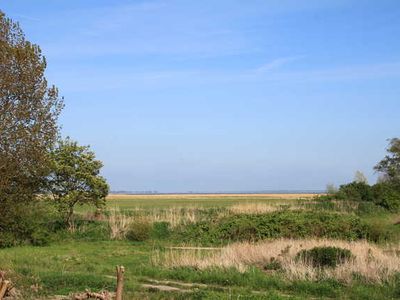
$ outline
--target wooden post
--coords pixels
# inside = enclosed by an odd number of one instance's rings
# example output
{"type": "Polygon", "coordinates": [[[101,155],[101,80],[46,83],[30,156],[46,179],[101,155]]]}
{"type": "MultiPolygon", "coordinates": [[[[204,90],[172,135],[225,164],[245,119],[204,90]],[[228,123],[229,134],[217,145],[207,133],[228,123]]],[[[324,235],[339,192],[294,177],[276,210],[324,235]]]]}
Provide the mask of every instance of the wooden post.
{"type": "Polygon", "coordinates": [[[117,279],[116,296],[115,300],[122,300],[123,290],[123,286],[124,274],[125,268],[122,266],[118,266],[116,267],[117,275],[117,279]]]}

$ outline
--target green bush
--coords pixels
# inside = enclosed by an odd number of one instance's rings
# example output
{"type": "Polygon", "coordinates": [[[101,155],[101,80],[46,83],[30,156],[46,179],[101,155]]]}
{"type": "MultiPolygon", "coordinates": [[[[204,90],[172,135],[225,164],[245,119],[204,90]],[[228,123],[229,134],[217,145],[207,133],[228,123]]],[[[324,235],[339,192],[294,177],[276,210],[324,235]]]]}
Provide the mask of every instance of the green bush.
{"type": "Polygon", "coordinates": [[[353,240],[366,238],[368,228],[358,216],[322,211],[278,211],[268,214],[252,215],[245,214],[230,216],[215,220],[214,222],[206,221],[188,225],[184,227],[178,232],[179,238],[188,241],[194,241],[204,243],[224,243],[230,241],[239,241],[248,240],[252,241],[270,238],[293,238],[320,237],[353,240]]]}
{"type": "Polygon", "coordinates": [[[31,203],[27,203],[23,205],[16,206],[13,210],[9,212],[7,219],[0,219],[0,247],[8,247],[25,244],[40,245],[47,245],[50,241],[50,235],[51,229],[49,224],[54,217],[54,212],[50,204],[44,201],[38,201],[31,203]]]}
{"type": "Polygon", "coordinates": [[[132,223],[129,227],[129,229],[126,234],[126,238],[131,241],[142,241],[147,240],[150,236],[152,228],[151,224],[149,222],[140,220],[141,221],[136,221],[132,223]]]}
{"type": "Polygon", "coordinates": [[[170,228],[170,224],[171,223],[163,221],[165,222],[155,222],[153,225],[152,232],[152,236],[155,238],[164,239],[169,237],[171,233],[170,228]]]}
{"type": "Polygon", "coordinates": [[[364,215],[362,214],[369,215],[374,215],[378,213],[382,213],[386,211],[385,210],[383,207],[376,204],[372,202],[360,202],[357,209],[356,213],[360,215],[364,215]]]}
{"type": "Polygon", "coordinates": [[[15,237],[13,233],[9,232],[0,232],[0,248],[8,248],[14,246],[17,242],[15,237]]]}
{"type": "Polygon", "coordinates": [[[381,218],[377,218],[366,220],[368,229],[367,230],[367,239],[373,242],[378,243],[383,243],[396,239],[396,235],[395,228],[392,227],[390,223],[388,224],[385,219],[381,219],[385,217],[382,216],[381,218]]]}
{"type": "Polygon", "coordinates": [[[351,182],[351,183],[343,185],[341,185],[337,194],[337,197],[340,199],[354,201],[373,201],[373,195],[371,186],[365,183],[361,182],[351,182]]]}
{"type": "Polygon", "coordinates": [[[310,264],[314,267],[329,267],[333,268],[340,264],[344,263],[349,260],[353,258],[353,256],[350,250],[341,248],[328,246],[329,247],[317,247],[307,250],[303,250],[296,254],[296,260],[300,260],[306,263],[310,264]]]}
{"type": "Polygon", "coordinates": [[[400,190],[397,185],[387,182],[378,183],[373,186],[372,190],[375,204],[380,206],[390,211],[395,212],[399,211],[400,207],[400,190]]]}

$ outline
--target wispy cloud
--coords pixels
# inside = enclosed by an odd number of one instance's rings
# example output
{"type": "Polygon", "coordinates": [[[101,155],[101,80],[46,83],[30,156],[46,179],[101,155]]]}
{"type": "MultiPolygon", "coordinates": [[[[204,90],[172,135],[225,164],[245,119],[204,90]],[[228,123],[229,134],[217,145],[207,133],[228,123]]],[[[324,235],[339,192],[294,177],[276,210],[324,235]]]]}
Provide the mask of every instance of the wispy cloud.
{"type": "Polygon", "coordinates": [[[266,72],[278,69],[281,67],[290,63],[298,60],[305,57],[306,56],[291,56],[289,57],[283,57],[275,59],[261,66],[256,69],[256,72],[266,72]]]}
{"type": "Polygon", "coordinates": [[[400,78],[400,62],[361,65],[341,66],[334,68],[322,68],[310,69],[299,71],[291,71],[259,72],[251,69],[228,71],[190,69],[176,70],[178,69],[138,72],[126,70],[115,72],[110,76],[110,69],[87,69],[59,71],[57,76],[50,76],[53,78],[57,77],[55,81],[63,84],[63,90],[79,92],[84,91],[117,90],[171,88],[181,86],[197,86],[229,83],[230,84],[263,83],[274,82],[283,84],[309,82],[327,83],[332,82],[351,82],[351,81],[388,78],[400,78]]]}

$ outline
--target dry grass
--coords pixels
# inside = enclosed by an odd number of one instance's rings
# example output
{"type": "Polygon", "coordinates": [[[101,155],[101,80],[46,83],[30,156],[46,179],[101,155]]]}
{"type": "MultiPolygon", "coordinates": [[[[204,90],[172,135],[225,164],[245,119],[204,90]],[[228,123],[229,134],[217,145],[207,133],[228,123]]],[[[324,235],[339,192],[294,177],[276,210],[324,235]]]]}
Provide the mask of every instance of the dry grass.
{"type": "Polygon", "coordinates": [[[184,225],[198,221],[199,209],[197,208],[187,208],[183,209],[178,207],[175,207],[162,210],[145,210],[137,208],[133,211],[135,215],[129,215],[117,209],[110,209],[107,220],[110,230],[110,235],[111,239],[123,239],[125,236],[131,224],[136,221],[146,222],[151,224],[155,222],[168,222],[171,227],[173,228],[179,225],[184,225]]]}
{"type": "Polygon", "coordinates": [[[351,282],[356,274],[361,275],[366,281],[376,283],[381,283],[386,281],[397,272],[400,272],[400,259],[392,249],[384,249],[365,241],[351,242],[336,240],[299,240],[279,239],[281,240],[267,241],[259,243],[237,243],[225,247],[220,250],[210,251],[192,250],[188,251],[180,250],[171,250],[164,253],[155,252],[153,259],[153,263],[171,267],[183,266],[194,267],[200,269],[204,269],[212,267],[227,268],[233,267],[242,272],[248,269],[249,266],[255,266],[262,267],[273,261],[277,261],[281,264],[282,270],[287,278],[291,280],[301,279],[302,280],[317,280],[323,278],[334,278],[347,283],[351,282]],[[334,268],[314,268],[305,262],[296,260],[295,257],[298,252],[304,249],[310,249],[319,246],[334,246],[349,249],[356,258],[334,268]]]}
{"type": "Polygon", "coordinates": [[[107,220],[110,230],[110,235],[111,239],[123,239],[125,236],[128,230],[130,225],[133,221],[133,218],[126,215],[122,213],[119,210],[115,209],[114,210],[110,210],[110,213],[107,220]]]}
{"type": "Polygon", "coordinates": [[[184,224],[195,223],[199,218],[199,208],[185,208],[173,207],[168,209],[160,210],[155,210],[151,211],[149,215],[145,217],[150,223],[157,222],[168,222],[171,227],[175,227],[179,225],[184,224]]]}
{"type": "Polygon", "coordinates": [[[302,206],[293,204],[287,204],[287,205],[280,203],[281,204],[277,204],[259,203],[256,202],[252,203],[245,203],[235,204],[229,207],[229,211],[235,214],[261,214],[273,212],[280,210],[287,209],[293,210],[304,209],[302,206]]]}

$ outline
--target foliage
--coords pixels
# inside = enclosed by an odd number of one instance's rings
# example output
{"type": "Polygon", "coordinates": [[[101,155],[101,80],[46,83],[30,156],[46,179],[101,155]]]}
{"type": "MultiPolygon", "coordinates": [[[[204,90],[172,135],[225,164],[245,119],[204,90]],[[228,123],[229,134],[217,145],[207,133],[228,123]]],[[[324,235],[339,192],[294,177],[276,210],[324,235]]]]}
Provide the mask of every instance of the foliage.
{"type": "Polygon", "coordinates": [[[24,34],[17,23],[8,18],[0,10],[0,217],[0,232],[13,232],[13,228],[7,226],[18,224],[12,220],[18,214],[14,211],[27,206],[34,201],[42,190],[47,175],[50,169],[50,160],[48,154],[55,142],[58,132],[57,120],[63,105],[58,96],[57,88],[53,86],[49,87],[45,77],[46,62],[39,47],[26,40],[24,34]]]}
{"type": "Polygon", "coordinates": [[[37,201],[17,206],[10,212],[10,219],[7,219],[7,224],[3,220],[6,229],[0,232],[0,248],[4,247],[8,247],[25,244],[30,244],[38,246],[46,245],[50,242],[52,229],[50,225],[55,216],[49,205],[43,201],[37,201]]]}
{"type": "Polygon", "coordinates": [[[269,238],[294,238],[315,237],[338,238],[349,240],[361,239],[366,237],[368,228],[358,216],[320,211],[277,211],[272,213],[253,215],[244,214],[224,217],[213,222],[205,221],[187,225],[176,232],[181,239],[188,241],[193,241],[207,244],[220,243],[225,243],[228,241],[240,241],[247,240],[254,241],[269,238]]]}
{"type": "Polygon", "coordinates": [[[372,188],[374,203],[390,211],[395,212],[399,211],[400,207],[400,189],[397,183],[389,181],[387,182],[383,182],[375,184],[372,188]]]}
{"type": "Polygon", "coordinates": [[[171,223],[167,222],[163,221],[165,222],[154,222],[153,225],[152,232],[152,236],[155,238],[164,239],[169,237],[171,233],[170,224],[171,223]]]}
{"type": "Polygon", "coordinates": [[[126,238],[131,241],[144,241],[150,238],[152,227],[150,223],[144,220],[136,220],[130,224],[129,228],[126,234],[126,238]]]}
{"type": "Polygon", "coordinates": [[[382,208],[392,212],[397,212],[400,208],[400,183],[393,181],[386,181],[377,183],[372,186],[362,182],[355,182],[354,182],[340,186],[339,191],[335,194],[320,197],[317,199],[321,206],[325,200],[324,207],[329,205],[334,206],[332,200],[341,200],[345,203],[349,203],[350,208],[352,203],[356,202],[359,212],[373,212],[372,209],[377,209],[382,208]]]}
{"type": "Polygon", "coordinates": [[[58,209],[63,216],[66,222],[71,225],[74,208],[77,204],[83,205],[84,204],[94,205],[96,207],[102,207],[105,203],[105,198],[109,191],[109,187],[104,178],[99,175],[101,169],[103,165],[101,161],[95,159],[95,154],[89,150],[89,146],[80,146],[74,141],[68,138],[65,140],[61,140],[51,154],[53,161],[53,170],[48,180],[48,187],[52,194],[58,209]]]}
{"type": "Polygon", "coordinates": [[[347,249],[343,249],[338,247],[327,246],[325,247],[315,247],[311,249],[306,249],[301,251],[296,255],[296,259],[301,260],[312,265],[314,267],[331,267],[333,268],[340,264],[341,264],[353,258],[351,251],[347,249]]]}
{"type": "Polygon", "coordinates": [[[388,154],[376,165],[374,169],[378,172],[384,174],[386,179],[389,181],[400,183],[400,138],[394,138],[389,140],[389,144],[387,150],[388,154]]]}
{"type": "Polygon", "coordinates": [[[364,182],[357,182],[355,181],[348,184],[342,185],[341,185],[337,194],[338,199],[343,199],[351,201],[373,201],[373,196],[372,191],[370,186],[364,182]]]}

